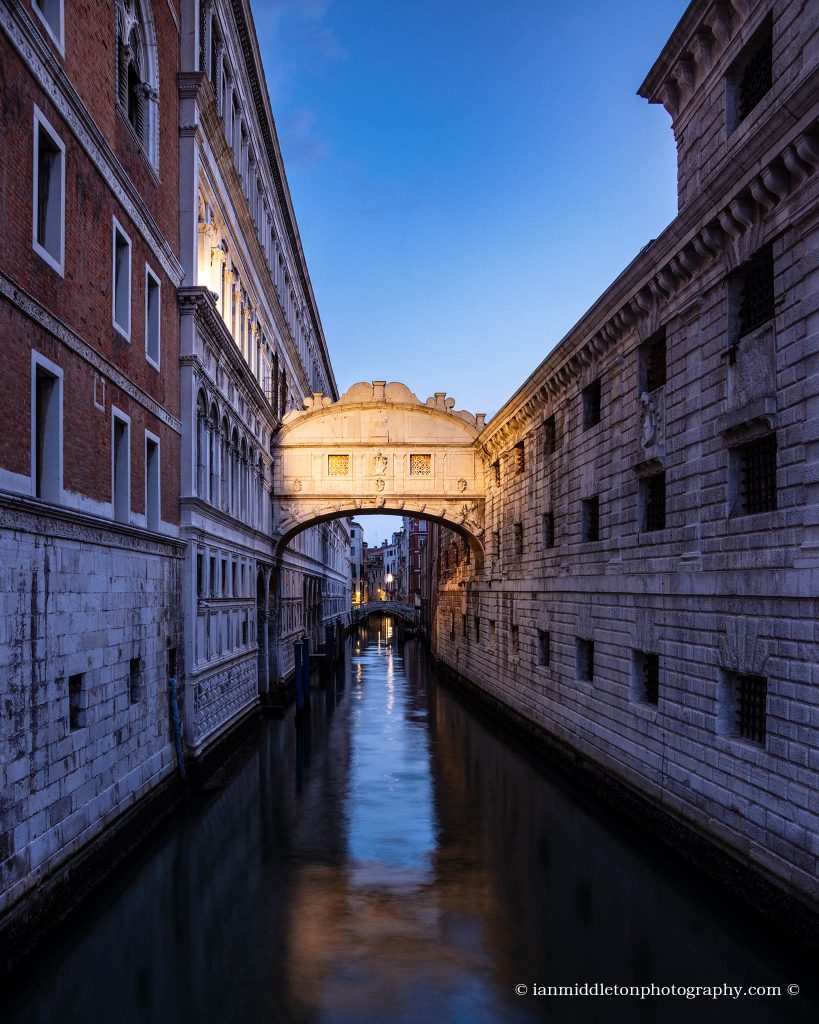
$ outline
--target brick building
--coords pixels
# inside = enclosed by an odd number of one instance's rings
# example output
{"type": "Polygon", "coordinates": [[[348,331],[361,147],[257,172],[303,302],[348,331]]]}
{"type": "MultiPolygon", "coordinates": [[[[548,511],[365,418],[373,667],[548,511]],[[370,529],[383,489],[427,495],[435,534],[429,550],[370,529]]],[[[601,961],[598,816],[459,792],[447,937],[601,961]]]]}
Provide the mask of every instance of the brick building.
{"type": "Polygon", "coordinates": [[[0,326],[4,355],[4,385],[0,393],[0,531],[3,616],[0,675],[4,722],[0,739],[0,911],[169,775],[174,763],[167,680],[182,667],[180,596],[182,561],[178,507],[180,438],[177,289],[181,281],[178,205],[178,11],[174,3],[90,2],[79,19],[73,6],[59,0],[12,3],[0,2],[0,121],[3,126],[0,195],[4,240],[0,257],[0,326]]]}
{"type": "Polygon", "coordinates": [[[794,0],[698,0],[690,5],[642,86],[639,95],[664,105],[671,116],[679,155],[679,216],[641,252],[500,410],[477,439],[487,463],[486,563],[483,571],[468,561],[464,542],[446,530],[441,535],[435,644],[441,659],[546,733],[646,795],[792,892],[818,896],[819,640],[819,447],[817,337],[819,221],[819,25],[815,11],[794,0]]]}

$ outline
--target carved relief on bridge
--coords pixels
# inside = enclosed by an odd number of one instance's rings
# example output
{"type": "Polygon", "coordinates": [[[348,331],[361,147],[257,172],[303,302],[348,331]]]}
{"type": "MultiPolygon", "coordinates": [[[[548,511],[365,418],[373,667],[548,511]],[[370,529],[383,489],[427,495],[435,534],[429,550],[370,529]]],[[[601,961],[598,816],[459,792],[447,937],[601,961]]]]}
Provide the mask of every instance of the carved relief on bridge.
{"type": "Polygon", "coordinates": [[[289,412],[276,439],[274,487],[278,510],[275,534],[288,536],[311,521],[336,515],[378,512],[426,516],[464,531],[480,546],[484,527],[484,475],[482,457],[474,443],[483,426],[483,415],[454,409],[454,400],[441,391],[423,402],[402,383],[375,382],[354,384],[335,404],[319,393],[304,399],[304,410],[289,412]]]}

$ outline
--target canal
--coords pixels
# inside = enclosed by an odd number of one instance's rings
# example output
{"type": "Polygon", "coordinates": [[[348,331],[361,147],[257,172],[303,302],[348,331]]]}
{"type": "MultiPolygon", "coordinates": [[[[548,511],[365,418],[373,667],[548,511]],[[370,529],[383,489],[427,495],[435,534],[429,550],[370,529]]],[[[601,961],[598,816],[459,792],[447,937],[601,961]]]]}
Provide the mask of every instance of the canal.
{"type": "Polygon", "coordinates": [[[536,1021],[813,1021],[819,1018],[806,988],[813,980],[774,942],[662,853],[596,813],[438,683],[417,640],[398,645],[389,620],[378,620],[352,638],[343,680],[329,690],[312,693],[313,712],[304,728],[296,728],[293,715],[264,724],[235,761],[154,835],[35,958],[36,963],[5,996],[4,1022],[232,1022],[314,1022],[324,1024],[488,1024],[536,1021]],[[532,987],[584,985],[781,986],[782,996],[665,997],[534,995],[532,987]],[[792,984],[802,985],[801,996],[785,994],[792,984]]]}

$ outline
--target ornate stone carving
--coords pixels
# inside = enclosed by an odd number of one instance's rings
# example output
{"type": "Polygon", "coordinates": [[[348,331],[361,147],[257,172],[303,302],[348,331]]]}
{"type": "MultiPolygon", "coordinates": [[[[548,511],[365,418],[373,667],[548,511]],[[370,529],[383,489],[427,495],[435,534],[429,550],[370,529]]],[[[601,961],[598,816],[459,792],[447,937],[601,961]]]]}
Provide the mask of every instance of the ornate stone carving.
{"type": "Polygon", "coordinates": [[[384,474],[388,466],[389,462],[388,458],[379,450],[377,454],[373,459],[373,472],[376,474],[384,474]]]}
{"type": "Polygon", "coordinates": [[[655,395],[645,391],[639,397],[640,407],[641,445],[645,449],[657,443],[661,436],[662,416],[662,411],[660,403],[655,395]]]}

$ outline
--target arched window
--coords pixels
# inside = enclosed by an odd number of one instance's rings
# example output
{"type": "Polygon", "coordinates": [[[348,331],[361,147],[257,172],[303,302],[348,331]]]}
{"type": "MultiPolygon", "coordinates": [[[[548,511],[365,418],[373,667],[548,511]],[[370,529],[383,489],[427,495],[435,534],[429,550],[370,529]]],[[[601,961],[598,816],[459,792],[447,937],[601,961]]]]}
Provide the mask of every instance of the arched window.
{"type": "Polygon", "coordinates": [[[206,400],[203,392],[199,392],[197,401],[196,440],[196,490],[197,496],[203,499],[207,498],[208,479],[207,468],[208,449],[207,426],[207,409],[206,400]]]}
{"type": "Polygon", "coordinates": [[[154,167],[158,167],[158,71],[157,48],[150,0],[116,0],[116,85],[118,105],[131,125],[141,147],[154,167]]]}
{"type": "Polygon", "coordinates": [[[220,503],[223,510],[227,511],[229,507],[229,492],[230,483],[229,478],[230,474],[229,453],[230,438],[228,421],[225,416],[222,421],[221,436],[221,499],[220,503]]]}
{"type": "Polygon", "coordinates": [[[240,515],[243,520],[247,518],[248,504],[247,496],[248,494],[248,471],[247,450],[246,441],[242,437],[240,453],[240,515]]]}
{"type": "Polygon", "coordinates": [[[210,409],[208,426],[209,432],[209,456],[210,484],[207,498],[213,504],[218,504],[219,484],[219,447],[218,412],[214,403],[210,409]]]}
{"type": "Polygon", "coordinates": [[[240,457],[238,431],[234,428],[231,437],[230,449],[231,465],[231,478],[230,501],[229,509],[234,515],[238,515],[239,511],[239,494],[241,489],[240,480],[240,457]]]}

